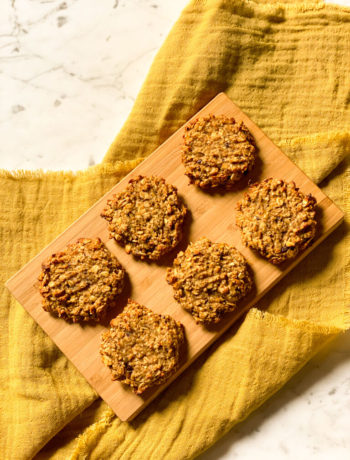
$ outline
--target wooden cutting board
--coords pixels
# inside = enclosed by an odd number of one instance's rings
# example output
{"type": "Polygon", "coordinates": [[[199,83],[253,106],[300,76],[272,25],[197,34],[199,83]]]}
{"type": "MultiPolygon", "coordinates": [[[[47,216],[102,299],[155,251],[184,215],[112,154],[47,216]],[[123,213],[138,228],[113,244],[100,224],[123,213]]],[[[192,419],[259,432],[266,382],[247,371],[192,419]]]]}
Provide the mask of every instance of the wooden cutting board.
{"type": "Polygon", "coordinates": [[[192,118],[209,114],[233,116],[237,121],[243,120],[253,135],[259,150],[259,160],[254,170],[238,186],[237,190],[222,194],[205,192],[188,183],[181,161],[180,155],[184,125],[73,224],[8,281],[7,286],[14,296],[45,331],[119,417],[122,421],[129,421],[138,414],[213,342],[245,312],[334,230],[343,220],[344,215],[324,193],[224,94],[220,93],[192,118]],[[142,396],[137,396],[122,384],[111,380],[109,371],[101,362],[99,351],[101,333],[108,327],[108,321],[103,324],[89,325],[70,324],[47,313],[41,308],[41,297],[35,286],[44,259],[81,237],[95,237],[99,236],[127,270],[129,282],[109,319],[120,312],[129,297],[157,312],[169,314],[184,324],[188,343],[188,358],[175,375],[165,384],[147,392],[142,396]],[[166,257],[159,263],[147,263],[135,259],[109,238],[105,220],[100,217],[100,213],[105,206],[107,199],[117,192],[124,190],[130,178],[140,174],[161,176],[177,187],[192,216],[187,219],[184,238],[177,249],[184,249],[189,242],[205,236],[214,241],[228,243],[235,246],[246,258],[254,273],[256,291],[242,302],[238,310],[228,315],[210,331],[195,323],[191,316],[180,307],[173,298],[172,288],[165,281],[167,265],[171,265],[176,251],[166,257]],[[302,192],[313,194],[317,200],[318,216],[320,223],[315,243],[295,260],[277,267],[272,265],[242,245],[239,231],[235,225],[234,206],[247,188],[248,180],[259,181],[269,176],[295,182],[302,192]]]}

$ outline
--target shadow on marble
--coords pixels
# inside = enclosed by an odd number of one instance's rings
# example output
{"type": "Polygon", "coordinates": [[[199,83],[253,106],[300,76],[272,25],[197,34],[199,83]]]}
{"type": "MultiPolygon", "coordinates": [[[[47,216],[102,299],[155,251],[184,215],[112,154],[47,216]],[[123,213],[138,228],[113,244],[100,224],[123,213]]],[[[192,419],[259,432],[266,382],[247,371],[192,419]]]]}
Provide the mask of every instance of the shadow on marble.
{"type": "MultiPolygon", "coordinates": [[[[350,363],[350,331],[343,334],[327,345],[313,358],[282,388],[255,411],[245,420],[235,426],[214,445],[197,457],[200,460],[218,460],[222,458],[236,458],[235,444],[251,438],[249,442],[254,442],[257,435],[264,431],[265,426],[274,416],[278,416],[281,412],[286,411],[291,404],[299,398],[301,401],[306,399],[309,415],[311,416],[313,412],[312,406],[313,402],[312,399],[316,397],[313,389],[319,383],[324,385],[326,378],[334,374],[337,368],[350,363]]],[[[337,394],[337,387],[331,384],[328,390],[325,394],[325,401],[337,394]]],[[[283,458],[289,458],[287,449],[282,446],[284,453],[283,458]]],[[[277,443],[281,441],[277,432],[274,442],[277,443]]],[[[257,453],[261,447],[261,441],[256,447],[257,453]]],[[[350,388],[350,375],[346,381],[350,388]]],[[[301,419],[306,415],[305,412],[300,414],[301,419]]],[[[295,424],[295,418],[291,418],[291,423],[295,424]]],[[[290,452],[292,458],[292,452],[290,452]]]]}

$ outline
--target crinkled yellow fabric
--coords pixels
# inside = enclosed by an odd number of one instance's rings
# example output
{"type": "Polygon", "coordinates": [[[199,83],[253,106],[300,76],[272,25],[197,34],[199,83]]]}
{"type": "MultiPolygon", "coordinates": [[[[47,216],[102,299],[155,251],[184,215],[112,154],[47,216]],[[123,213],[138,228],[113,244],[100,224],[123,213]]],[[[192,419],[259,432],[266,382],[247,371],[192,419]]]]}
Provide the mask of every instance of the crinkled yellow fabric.
{"type": "MultiPolygon", "coordinates": [[[[0,216],[0,236],[2,247],[1,281],[5,281],[122,177],[219,91],[224,91],[345,211],[347,221],[350,212],[349,179],[346,157],[350,150],[350,10],[317,2],[288,3],[212,0],[196,0],[187,6],[157,55],[129,118],[111,146],[102,164],[77,174],[59,173],[0,172],[1,211],[0,216]]],[[[0,458],[17,460],[33,458],[44,459],[192,459],[212,444],[237,423],[245,418],[286,383],[317,351],[349,326],[349,230],[346,221],[299,266],[262,299],[258,308],[252,309],[241,323],[232,328],[142,413],[132,423],[123,423],[117,418],[24,310],[5,289],[1,287],[0,328],[0,458]]]]}

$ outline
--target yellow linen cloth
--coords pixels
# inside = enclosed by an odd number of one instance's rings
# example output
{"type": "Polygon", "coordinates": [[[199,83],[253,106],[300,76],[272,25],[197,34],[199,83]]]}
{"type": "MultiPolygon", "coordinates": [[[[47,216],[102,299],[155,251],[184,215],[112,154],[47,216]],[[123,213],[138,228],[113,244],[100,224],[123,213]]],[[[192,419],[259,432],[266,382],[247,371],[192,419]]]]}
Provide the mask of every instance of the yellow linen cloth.
{"type": "MultiPolygon", "coordinates": [[[[5,281],[98,199],[104,193],[218,92],[225,91],[346,213],[349,219],[349,174],[345,158],[350,150],[350,10],[321,2],[284,3],[213,0],[196,0],[187,6],[156,57],[128,120],[110,148],[102,164],[80,173],[0,172],[1,211],[0,216],[0,235],[2,247],[1,281],[5,281]]],[[[130,424],[121,422],[39,327],[5,289],[1,286],[0,329],[0,458],[18,460],[31,458],[44,459],[190,459],[206,449],[277,391],[326,344],[349,327],[349,230],[345,222],[282,281],[268,293],[240,324],[233,327],[130,424]]]]}

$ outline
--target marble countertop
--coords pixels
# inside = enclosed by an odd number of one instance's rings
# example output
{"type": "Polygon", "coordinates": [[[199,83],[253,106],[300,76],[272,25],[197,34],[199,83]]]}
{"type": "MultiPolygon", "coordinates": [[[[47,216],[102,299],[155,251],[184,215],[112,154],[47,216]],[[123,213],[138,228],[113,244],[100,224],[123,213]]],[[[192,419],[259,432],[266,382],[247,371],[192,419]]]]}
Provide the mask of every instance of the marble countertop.
{"type": "MultiPolygon", "coordinates": [[[[115,135],[125,121],[156,52],[188,0],[70,0],[1,0],[0,5],[0,168],[12,169],[77,170],[100,162],[115,135]]],[[[213,447],[200,456],[201,460],[233,459],[248,460],[255,458],[273,460],[293,459],[342,460],[350,458],[350,334],[344,334],[314,359],[279,392],[244,422],[238,425],[213,447]]],[[[350,0],[345,0],[332,3],[350,4],[350,0]]]]}

